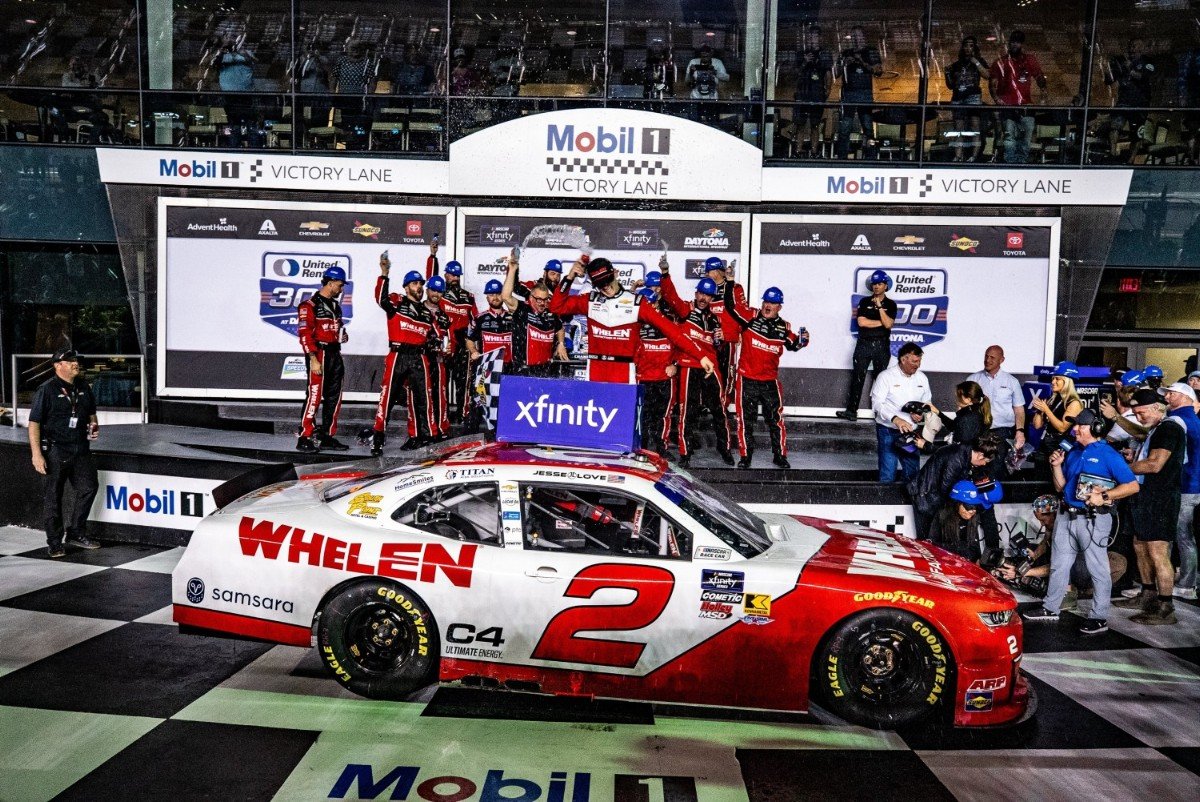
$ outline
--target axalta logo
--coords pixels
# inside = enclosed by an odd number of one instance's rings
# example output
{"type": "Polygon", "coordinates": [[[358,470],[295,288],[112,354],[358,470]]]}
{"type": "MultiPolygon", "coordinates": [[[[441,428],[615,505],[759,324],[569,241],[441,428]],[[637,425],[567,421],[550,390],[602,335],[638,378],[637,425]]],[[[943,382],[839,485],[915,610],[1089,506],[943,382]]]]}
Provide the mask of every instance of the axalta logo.
{"type": "Polygon", "coordinates": [[[238,536],[243,556],[310,565],[359,574],[384,576],[402,580],[435,583],[440,573],[453,586],[470,588],[477,544],[464,544],[458,547],[457,558],[452,553],[453,546],[448,547],[440,543],[413,543],[391,542],[368,546],[371,553],[378,551],[378,560],[363,556],[364,544],[274,523],[268,520],[257,521],[244,515],[239,524],[238,536]]]}
{"type": "Polygon", "coordinates": [[[698,237],[685,237],[684,242],[684,248],[700,248],[721,249],[730,248],[730,241],[726,232],[719,228],[714,227],[706,230],[698,237]]]}
{"type": "Polygon", "coordinates": [[[907,194],[909,189],[909,177],[885,177],[869,178],[860,176],[856,179],[843,176],[827,176],[827,194],[845,194],[852,195],[861,194],[865,195],[872,194],[907,194]]]}
{"type": "Polygon", "coordinates": [[[259,236],[278,236],[278,232],[275,225],[272,220],[266,218],[261,225],[258,232],[259,236]]]}
{"type": "Polygon", "coordinates": [[[222,161],[214,160],[181,162],[177,159],[159,159],[159,177],[175,178],[208,179],[216,178],[229,179],[238,179],[240,175],[240,161],[222,161]]]}
{"type": "Polygon", "coordinates": [[[204,516],[204,494],[196,492],[179,492],[172,490],[155,491],[147,487],[140,492],[131,492],[127,486],[106,485],[105,504],[106,509],[154,515],[176,515],[199,518],[204,516]]]}
{"type": "Polygon", "coordinates": [[[858,252],[870,252],[872,248],[866,234],[858,234],[852,244],[850,250],[858,252]]]}
{"type": "Polygon", "coordinates": [[[568,425],[590,428],[602,433],[606,432],[619,411],[616,407],[607,408],[595,404],[594,399],[589,399],[586,404],[552,403],[548,394],[543,394],[535,401],[517,401],[518,409],[516,420],[527,422],[531,428],[538,428],[539,424],[568,425]]]}

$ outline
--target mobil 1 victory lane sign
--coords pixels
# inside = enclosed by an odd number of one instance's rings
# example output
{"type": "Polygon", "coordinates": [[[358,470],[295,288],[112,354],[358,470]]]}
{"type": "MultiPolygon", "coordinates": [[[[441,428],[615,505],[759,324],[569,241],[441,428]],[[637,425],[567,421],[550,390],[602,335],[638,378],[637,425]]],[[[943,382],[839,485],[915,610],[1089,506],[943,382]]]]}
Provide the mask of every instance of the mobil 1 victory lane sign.
{"type": "Polygon", "coordinates": [[[494,195],[500,192],[515,196],[589,199],[672,199],[746,201],[761,199],[761,152],[749,143],[711,127],[685,119],[644,111],[610,108],[589,108],[534,114],[484,129],[450,144],[450,192],[457,195],[494,195]]]}

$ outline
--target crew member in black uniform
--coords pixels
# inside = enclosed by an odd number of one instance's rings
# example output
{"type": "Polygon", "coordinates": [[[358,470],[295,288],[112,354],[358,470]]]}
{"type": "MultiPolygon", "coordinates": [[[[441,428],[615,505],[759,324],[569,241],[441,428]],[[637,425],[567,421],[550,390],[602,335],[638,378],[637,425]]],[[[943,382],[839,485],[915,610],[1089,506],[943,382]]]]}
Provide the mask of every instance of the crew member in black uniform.
{"type": "Polygon", "coordinates": [[[55,375],[37,388],[30,410],[28,433],[33,465],[37,472],[46,476],[44,499],[45,528],[49,558],[65,557],[65,542],[87,549],[97,549],[100,544],[86,536],[87,519],[98,490],[98,475],[90,454],[89,441],[98,437],[99,429],[95,400],[88,384],[80,375],[80,357],[74,349],[64,349],[55,354],[53,361],[55,375]],[[63,509],[63,489],[69,480],[74,490],[72,512],[64,534],[63,509]]]}
{"type": "Polygon", "coordinates": [[[517,260],[510,257],[501,296],[504,305],[511,315],[512,333],[511,371],[517,373],[534,376],[546,376],[550,374],[552,359],[568,361],[564,343],[564,326],[559,316],[549,312],[549,304],[553,286],[540,281],[525,289],[524,301],[517,294],[519,264],[517,260]]]}
{"type": "Polygon", "coordinates": [[[448,394],[456,409],[453,418],[453,422],[462,422],[467,408],[470,380],[468,373],[470,360],[465,341],[467,332],[476,317],[477,311],[474,295],[463,288],[461,283],[462,267],[458,261],[450,261],[445,268],[446,289],[442,297],[441,306],[450,319],[450,355],[446,363],[450,378],[448,394]]]}
{"type": "Polygon", "coordinates": [[[886,292],[892,288],[892,280],[884,270],[875,270],[868,278],[867,283],[871,293],[859,302],[856,312],[858,335],[853,357],[853,367],[851,381],[845,409],[835,413],[837,417],[852,421],[857,420],[857,411],[868,368],[872,371],[872,382],[881,371],[888,369],[890,358],[890,336],[897,312],[897,304],[891,299],[886,297],[886,292]]]}
{"type": "Polygon", "coordinates": [[[322,448],[333,450],[347,450],[348,446],[335,438],[345,370],[340,346],[348,340],[339,300],[346,282],[346,272],[335,265],[325,270],[322,276],[320,291],[297,305],[299,341],[305,355],[308,382],[297,446],[298,451],[310,453],[322,448]],[[318,405],[322,412],[322,426],[318,429],[314,426],[318,405]]]}

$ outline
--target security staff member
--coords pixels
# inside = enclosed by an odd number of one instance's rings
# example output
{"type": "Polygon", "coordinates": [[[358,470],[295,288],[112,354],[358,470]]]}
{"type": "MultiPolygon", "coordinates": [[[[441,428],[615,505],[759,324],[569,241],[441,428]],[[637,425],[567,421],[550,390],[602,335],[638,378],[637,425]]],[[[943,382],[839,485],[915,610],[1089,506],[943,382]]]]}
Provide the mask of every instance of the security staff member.
{"type": "Polygon", "coordinates": [[[724,289],[725,310],[740,329],[740,357],[738,361],[734,399],[740,460],[737,466],[742,469],[750,468],[752,457],[752,432],[760,406],[769,430],[774,466],[788,470],[786,430],[783,414],[782,392],[778,381],[779,360],[784,350],[798,351],[809,344],[808,331],[802,327],[799,334],[792,331],[789,323],[780,317],[784,296],[778,287],[768,287],[762,297],[762,307],[758,310],[736,301],[733,282],[726,282],[724,289]]]}
{"type": "Polygon", "coordinates": [[[44,499],[45,527],[49,558],[60,558],[66,555],[64,542],[87,549],[99,549],[99,544],[86,536],[86,527],[88,516],[99,487],[97,472],[90,454],[89,441],[98,437],[99,429],[95,400],[88,384],[80,375],[80,357],[74,349],[66,349],[54,354],[53,361],[55,375],[37,388],[30,410],[28,433],[33,465],[37,472],[46,476],[44,499]],[[75,493],[71,516],[64,534],[62,506],[64,486],[69,480],[75,493]]]}
{"type": "Polygon", "coordinates": [[[402,446],[402,450],[412,450],[430,443],[440,429],[435,419],[431,393],[435,380],[429,351],[436,350],[440,342],[432,313],[421,298],[425,279],[419,271],[409,271],[404,277],[404,296],[389,293],[390,260],[385,255],[380,258],[381,273],[375,288],[375,300],[386,313],[388,324],[389,352],[386,356],[380,393],[371,440],[371,453],[375,456],[381,455],[386,438],[386,425],[395,401],[394,392],[400,385],[406,388],[409,419],[415,422],[415,434],[402,446]]]}
{"type": "Polygon", "coordinates": [[[510,257],[501,296],[503,303],[512,315],[512,368],[516,372],[528,375],[544,376],[549,374],[550,362],[555,358],[566,362],[569,358],[565,350],[563,322],[559,317],[549,312],[551,288],[539,281],[527,289],[524,301],[516,295],[517,277],[519,270],[519,261],[510,257]]]}
{"type": "Polygon", "coordinates": [[[664,333],[678,349],[694,358],[708,373],[715,369],[715,353],[685,335],[680,326],[669,320],[644,300],[622,286],[611,262],[604,257],[587,261],[586,271],[594,290],[586,294],[570,295],[570,289],[576,277],[583,275],[585,256],[575,263],[556,289],[551,301],[551,312],[561,315],[586,315],[588,330],[588,380],[615,383],[633,383],[636,379],[634,360],[640,346],[641,323],[649,323],[664,333]]]}
{"type": "Polygon", "coordinates": [[[876,270],[868,277],[868,284],[871,294],[860,301],[856,313],[858,335],[853,357],[852,378],[844,410],[835,413],[837,417],[851,421],[858,420],[857,411],[868,368],[872,371],[873,381],[882,371],[887,369],[890,359],[890,334],[897,312],[897,304],[891,299],[886,297],[886,292],[892,288],[892,280],[884,270],[876,270]]]}
{"type": "Polygon", "coordinates": [[[465,342],[466,334],[478,313],[474,295],[463,288],[461,283],[462,267],[458,261],[449,261],[445,269],[446,290],[442,296],[441,307],[450,319],[450,355],[446,362],[450,379],[448,393],[456,408],[454,419],[460,423],[467,407],[467,399],[470,382],[468,377],[469,361],[465,342]]]}
{"type": "MultiPolygon", "coordinates": [[[[735,464],[730,449],[730,440],[724,379],[719,369],[713,375],[703,370],[694,356],[683,354],[680,359],[679,397],[680,401],[678,437],[681,467],[689,467],[695,438],[689,436],[689,430],[695,430],[702,407],[710,412],[718,453],[727,465],[735,464]]],[[[715,281],[706,277],[698,282],[693,302],[688,303],[679,298],[669,273],[664,270],[662,278],[663,299],[683,321],[681,327],[687,337],[707,348],[722,341],[721,325],[716,315],[711,312],[710,305],[717,292],[715,281]]]]}
{"type": "Polygon", "coordinates": [[[344,364],[340,346],[348,340],[339,299],[346,283],[346,275],[343,269],[337,266],[326,269],[322,275],[320,290],[297,306],[298,318],[298,334],[302,350],[306,356],[307,380],[307,391],[296,449],[301,452],[312,453],[323,447],[333,450],[347,450],[348,446],[335,438],[344,377],[344,364]],[[314,426],[318,406],[322,412],[322,426],[318,429],[314,426]]]}
{"type": "MultiPolygon", "coordinates": [[[[677,405],[677,366],[675,348],[668,336],[651,324],[642,322],[640,332],[640,346],[634,358],[637,382],[642,388],[641,426],[643,447],[666,457],[666,447],[674,412],[677,405]]],[[[651,271],[646,274],[643,287],[638,292],[645,300],[666,317],[673,320],[673,314],[658,295],[661,282],[661,272],[651,271]]]]}
{"type": "Polygon", "coordinates": [[[1057,621],[1077,554],[1082,553],[1093,584],[1093,606],[1089,618],[1079,627],[1082,634],[1098,634],[1107,631],[1107,615],[1110,607],[1111,585],[1107,547],[1113,527],[1113,502],[1137,494],[1140,488],[1133,473],[1122,457],[1102,439],[1106,423],[1090,409],[1084,409],[1075,416],[1066,418],[1077,444],[1067,452],[1057,447],[1049,457],[1054,487],[1062,494],[1064,505],[1055,525],[1051,558],[1050,581],[1043,607],[1024,613],[1023,618],[1028,621],[1057,621]]]}

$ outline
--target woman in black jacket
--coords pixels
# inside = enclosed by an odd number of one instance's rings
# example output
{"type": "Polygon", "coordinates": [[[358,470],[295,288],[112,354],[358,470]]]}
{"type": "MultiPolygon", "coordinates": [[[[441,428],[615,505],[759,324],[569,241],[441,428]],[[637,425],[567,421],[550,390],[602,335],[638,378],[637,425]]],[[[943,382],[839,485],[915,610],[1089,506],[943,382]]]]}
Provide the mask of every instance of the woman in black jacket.
{"type": "MultiPolygon", "coordinates": [[[[956,412],[953,418],[930,404],[931,411],[938,415],[943,425],[942,431],[957,444],[970,443],[990,430],[992,423],[992,418],[989,399],[984,394],[979,384],[973,381],[963,381],[955,387],[956,403],[956,412]]],[[[944,447],[946,443],[937,444],[918,437],[915,443],[925,453],[931,453],[939,447],[944,447]]]]}

